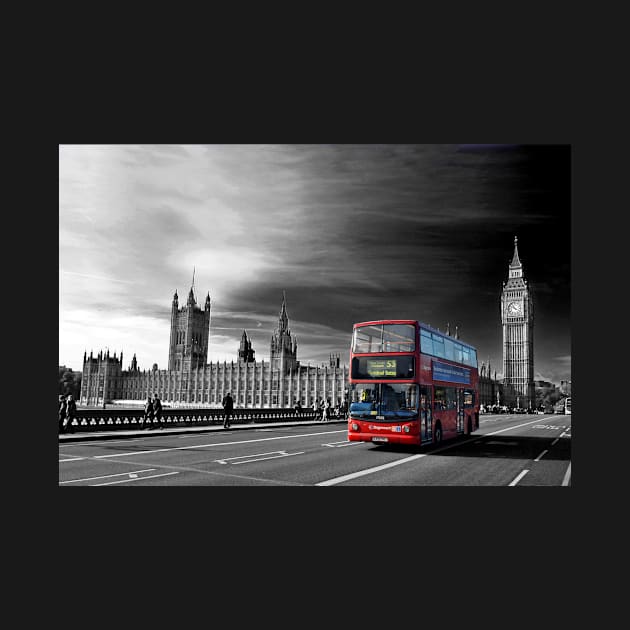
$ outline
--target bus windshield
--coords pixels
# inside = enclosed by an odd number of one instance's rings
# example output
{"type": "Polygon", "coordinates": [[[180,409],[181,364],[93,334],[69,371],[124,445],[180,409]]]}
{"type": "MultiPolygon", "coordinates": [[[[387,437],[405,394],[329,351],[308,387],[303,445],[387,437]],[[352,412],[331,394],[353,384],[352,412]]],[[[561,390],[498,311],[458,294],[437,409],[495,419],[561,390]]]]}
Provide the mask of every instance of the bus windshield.
{"type": "Polygon", "coordinates": [[[415,326],[407,324],[378,324],[355,327],[352,342],[352,352],[361,353],[400,352],[415,352],[415,326]]]}
{"type": "Polygon", "coordinates": [[[351,384],[350,405],[350,412],[353,417],[395,421],[396,419],[417,417],[418,411],[418,397],[419,387],[415,384],[358,383],[351,384]]]}

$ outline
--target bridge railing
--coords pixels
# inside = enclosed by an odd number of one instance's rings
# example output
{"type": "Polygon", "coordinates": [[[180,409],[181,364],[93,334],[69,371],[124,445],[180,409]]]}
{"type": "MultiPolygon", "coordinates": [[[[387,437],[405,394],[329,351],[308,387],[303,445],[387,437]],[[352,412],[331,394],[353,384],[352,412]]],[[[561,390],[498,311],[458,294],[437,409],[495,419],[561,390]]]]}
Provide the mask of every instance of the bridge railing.
{"type": "MultiPolygon", "coordinates": [[[[74,431],[92,432],[131,429],[140,427],[144,420],[144,411],[140,408],[78,409],[73,424],[74,431]]],[[[292,407],[281,409],[234,409],[231,419],[231,424],[248,424],[282,422],[298,420],[305,421],[312,421],[321,417],[322,412],[304,408],[298,415],[292,407]]],[[[182,408],[170,408],[164,407],[162,412],[161,423],[166,427],[208,426],[222,424],[224,417],[224,410],[215,408],[188,409],[182,408]]],[[[158,422],[154,418],[151,422],[147,420],[146,425],[157,426],[158,422]]],[[[333,413],[330,418],[338,419],[333,413]]]]}

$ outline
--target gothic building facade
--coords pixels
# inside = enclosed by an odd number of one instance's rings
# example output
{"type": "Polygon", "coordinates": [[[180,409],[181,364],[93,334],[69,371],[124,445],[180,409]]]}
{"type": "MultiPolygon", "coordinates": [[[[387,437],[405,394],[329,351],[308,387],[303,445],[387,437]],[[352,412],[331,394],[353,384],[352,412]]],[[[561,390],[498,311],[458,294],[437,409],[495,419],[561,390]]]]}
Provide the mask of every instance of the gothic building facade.
{"type": "Polygon", "coordinates": [[[155,363],[151,370],[139,370],[135,354],[127,370],[123,369],[123,354],[110,356],[109,351],[96,355],[84,353],[80,405],[99,406],[109,403],[123,404],[142,401],[156,392],[166,404],[206,407],[219,407],[226,392],[232,393],[237,408],[290,408],[299,400],[304,407],[328,398],[334,404],[341,403],[347,395],[348,365],[341,365],[339,355],[330,355],[328,363],[317,366],[303,365],[297,360],[297,341],[290,331],[284,292],[277,328],[271,338],[270,361],[256,361],[251,342],[244,330],[235,361],[207,363],[210,322],[211,301],[208,293],[203,309],[198,307],[192,286],[186,304],[180,308],[176,291],[172,303],[168,370],[159,370],[155,363]]]}
{"type": "Polygon", "coordinates": [[[514,241],[514,253],[508,269],[508,281],[504,282],[501,297],[501,316],[503,336],[503,383],[508,406],[514,406],[524,408],[536,408],[534,373],[534,312],[533,295],[524,274],[523,266],[519,258],[516,235],[514,241]]]}
{"type": "Polygon", "coordinates": [[[485,407],[501,406],[505,404],[505,397],[503,385],[497,377],[497,373],[495,368],[493,376],[489,359],[487,364],[483,362],[479,367],[479,403],[485,407]]]}

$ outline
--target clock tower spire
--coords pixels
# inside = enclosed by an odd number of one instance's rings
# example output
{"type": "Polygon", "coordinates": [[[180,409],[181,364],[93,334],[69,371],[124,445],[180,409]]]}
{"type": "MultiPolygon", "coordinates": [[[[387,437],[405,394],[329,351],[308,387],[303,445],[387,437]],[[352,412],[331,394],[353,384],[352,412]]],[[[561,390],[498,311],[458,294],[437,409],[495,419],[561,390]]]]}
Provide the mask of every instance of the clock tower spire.
{"type": "Polygon", "coordinates": [[[534,314],[532,293],[524,274],[523,266],[520,260],[518,250],[518,239],[515,235],[513,256],[508,268],[508,281],[504,282],[501,298],[501,315],[503,334],[503,372],[505,393],[511,405],[523,408],[535,408],[533,337],[534,314]]]}

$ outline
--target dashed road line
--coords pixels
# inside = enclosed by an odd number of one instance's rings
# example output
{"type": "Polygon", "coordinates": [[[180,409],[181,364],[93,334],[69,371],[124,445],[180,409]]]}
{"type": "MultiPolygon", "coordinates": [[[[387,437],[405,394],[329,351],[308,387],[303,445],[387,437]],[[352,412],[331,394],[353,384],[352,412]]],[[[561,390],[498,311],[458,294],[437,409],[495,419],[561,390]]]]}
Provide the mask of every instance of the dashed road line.
{"type": "Polygon", "coordinates": [[[379,466],[359,471],[346,475],[314,484],[317,486],[329,486],[344,482],[362,476],[383,470],[409,462],[427,456],[423,453],[398,460],[379,466]]]}
{"type": "Polygon", "coordinates": [[[510,486],[516,486],[517,484],[529,471],[528,469],[524,469],[509,485],[510,486]]]}
{"type": "Polygon", "coordinates": [[[540,461],[543,456],[548,452],[547,448],[546,450],[544,450],[539,454],[537,458],[534,459],[535,463],[537,461],[540,461]]]}

